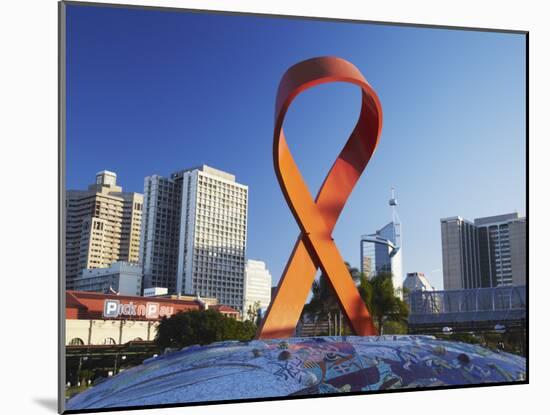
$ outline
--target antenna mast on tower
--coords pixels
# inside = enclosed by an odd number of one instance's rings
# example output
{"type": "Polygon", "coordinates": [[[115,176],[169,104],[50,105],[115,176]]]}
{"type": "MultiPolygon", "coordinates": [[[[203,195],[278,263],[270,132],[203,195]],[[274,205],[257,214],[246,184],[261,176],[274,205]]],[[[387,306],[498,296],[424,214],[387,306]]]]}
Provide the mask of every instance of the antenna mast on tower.
{"type": "Polygon", "coordinates": [[[392,212],[392,220],[394,227],[395,239],[394,244],[395,242],[396,247],[401,248],[401,224],[397,210],[397,206],[398,204],[397,199],[395,195],[395,189],[393,186],[391,189],[391,197],[389,201],[389,205],[391,206],[392,212]]]}

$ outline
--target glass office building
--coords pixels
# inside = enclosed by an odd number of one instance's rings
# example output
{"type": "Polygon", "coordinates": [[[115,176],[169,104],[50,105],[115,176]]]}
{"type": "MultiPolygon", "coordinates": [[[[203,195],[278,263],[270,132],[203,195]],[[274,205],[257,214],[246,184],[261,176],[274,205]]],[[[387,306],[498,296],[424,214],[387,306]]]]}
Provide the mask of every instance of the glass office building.
{"type": "Polygon", "coordinates": [[[361,272],[365,274],[369,279],[381,273],[391,273],[393,277],[393,285],[396,290],[402,288],[402,266],[401,247],[396,245],[396,235],[398,235],[399,230],[394,222],[391,222],[384,227],[373,234],[362,236],[360,245],[361,267],[361,272]]]}

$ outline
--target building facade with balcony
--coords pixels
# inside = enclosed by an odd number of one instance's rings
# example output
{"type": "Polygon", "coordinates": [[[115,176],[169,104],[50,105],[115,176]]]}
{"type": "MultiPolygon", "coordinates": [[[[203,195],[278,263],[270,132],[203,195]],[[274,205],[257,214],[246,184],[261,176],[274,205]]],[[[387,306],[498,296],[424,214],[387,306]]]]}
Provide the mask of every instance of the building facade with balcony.
{"type": "Polygon", "coordinates": [[[74,288],[74,281],[81,276],[82,271],[86,269],[106,268],[115,262],[120,261],[139,263],[139,253],[143,198],[142,194],[130,192],[123,192],[121,187],[116,184],[116,174],[105,170],[96,174],[96,183],[89,186],[87,190],[68,190],[66,194],[65,253],[65,259],[66,289],[74,288]]]}

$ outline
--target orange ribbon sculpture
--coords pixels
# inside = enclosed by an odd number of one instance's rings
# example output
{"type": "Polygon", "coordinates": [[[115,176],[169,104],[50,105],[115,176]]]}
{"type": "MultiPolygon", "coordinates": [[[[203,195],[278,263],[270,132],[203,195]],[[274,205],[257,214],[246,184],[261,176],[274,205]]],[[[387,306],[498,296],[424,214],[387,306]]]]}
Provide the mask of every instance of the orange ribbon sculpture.
{"type": "Polygon", "coordinates": [[[349,196],[377,146],[382,126],[382,111],[378,97],[357,68],[346,60],[335,57],[318,57],[301,62],[288,69],[279,85],[276,103],[273,152],[276,175],[286,200],[300,228],[301,232],[279,283],[276,295],[269,307],[257,334],[260,339],[289,337],[293,334],[314,279],[317,269],[321,269],[328,279],[349,324],[356,335],[376,335],[377,331],[371,317],[331,236],[338,218],[349,196]],[[325,179],[314,201],[287,145],[282,127],[285,115],[293,99],[302,92],[312,87],[329,82],[345,82],[357,85],[362,89],[361,111],[355,128],[325,179]]]}

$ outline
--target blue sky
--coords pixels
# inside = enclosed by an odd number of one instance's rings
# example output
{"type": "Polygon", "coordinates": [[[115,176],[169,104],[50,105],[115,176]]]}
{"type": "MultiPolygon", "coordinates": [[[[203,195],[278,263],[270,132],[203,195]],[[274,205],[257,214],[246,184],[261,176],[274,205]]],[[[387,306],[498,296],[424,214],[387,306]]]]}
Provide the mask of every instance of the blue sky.
{"type": "MultiPolygon", "coordinates": [[[[235,174],[238,181],[249,186],[248,258],[265,260],[273,276],[274,284],[278,281],[299,230],[283,198],[273,169],[272,154],[273,115],[276,90],[282,74],[290,66],[302,60],[323,55],[341,56],[355,64],[379,95],[384,113],[384,126],[378,148],[345,207],[333,235],[344,258],[359,267],[359,235],[376,231],[392,219],[388,203],[391,186],[396,187],[402,224],[404,272],[423,271],[436,288],[442,289],[440,218],[458,215],[471,218],[517,211],[524,216],[526,207],[525,98],[525,40],[524,35],[245,16],[232,16],[69,5],[67,17],[67,188],[85,188],[101,169],[113,170],[124,190],[143,192],[143,177],[154,174],[167,175],[174,171],[204,163],[235,174]]],[[[339,83],[320,86],[297,97],[284,124],[287,140],[312,193],[316,192],[354,126],[360,107],[360,91],[354,86],[339,83]]]]}

